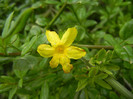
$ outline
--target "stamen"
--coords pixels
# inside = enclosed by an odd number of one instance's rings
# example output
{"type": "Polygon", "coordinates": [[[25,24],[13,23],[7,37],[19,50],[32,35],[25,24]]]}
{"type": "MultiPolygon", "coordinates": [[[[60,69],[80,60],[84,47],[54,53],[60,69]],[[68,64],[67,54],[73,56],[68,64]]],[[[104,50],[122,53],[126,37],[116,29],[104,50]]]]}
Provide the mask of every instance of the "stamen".
{"type": "Polygon", "coordinates": [[[64,52],[65,47],[62,45],[60,45],[55,48],[55,52],[59,54],[63,54],[64,52]]]}

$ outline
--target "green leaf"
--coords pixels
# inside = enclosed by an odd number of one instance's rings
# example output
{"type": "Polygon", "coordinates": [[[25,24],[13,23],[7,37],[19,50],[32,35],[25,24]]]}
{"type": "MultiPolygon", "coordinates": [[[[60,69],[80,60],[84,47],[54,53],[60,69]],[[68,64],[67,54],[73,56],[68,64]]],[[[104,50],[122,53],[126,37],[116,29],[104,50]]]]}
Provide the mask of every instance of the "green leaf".
{"type": "Polygon", "coordinates": [[[32,8],[35,9],[42,7],[44,5],[42,1],[39,1],[37,2],[33,4],[32,3],[32,8]]]}
{"type": "Polygon", "coordinates": [[[8,17],[6,20],[5,24],[2,34],[3,39],[5,37],[6,37],[7,34],[8,36],[8,31],[10,27],[11,22],[13,17],[14,12],[12,12],[8,17]]]}
{"type": "MultiPolygon", "coordinates": [[[[10,46],[14,46],[13,45],[17,47],[18,47],[18,46],[20,42],[20,38],[19,38],[18,34],[14,34],[16,35],[13,35],[10,41],[10,43],[11,41],[10,46]]],[[[16,48],[18,49],[20,48],[16,48]]]]}
{"type": "Polygon", "coordinates": [[[133,51],[131,47],[131,46],[128,45],[123,47],[120,45],[118,44],[114,46],[114,49],[118,56],[122,59],[131,63],[133,63],[133,58],[132,53],[133,55],[133,51]]]}
{"type": "Polygon", "coordinates": [[[95,83],[96,83],[104,88],[111,90],[112,89],[110,85],[105,82],[105,81],[97,79],[96,81],[95,79],[95,83]]]}
{"type": "Polygon", "coordinates": [[[1,57],[0,55],[0,63],[3,63],[12,59],[11,57],[1,57]]]}
{"type": "Polygon", "coordinates": [[[45,3],[50,4],[60,4],[60,2],[59,1],[51,0],[46,0],[45,3]]]}
{"type": "Polygon", "coordinates": [[[127,61],[129,60],[129,58],[126,52],[121,45],[118,44],[114,46],[114,49],[118,56],[124,60],[127,61]]]}
{"type": "Polygon", "coordinates": [[[131,70],[133,69],[133,64],[131,64],[128,62],[124,61],[124,67],[131,70]]]}
{"type": "Polygon", "coordinates": [[[99,51],[98,52],[96,55],[96,57],[98,61],[102,61],[102,63],[105,59],[106,51],[105,49],[102,49],[99,51]]]}
{"type": "Polygon", "coordinates": [[[31,69],[35,67],[34,66],[38,64],[38,57],[36,57],[31,55],[27,55],[23,57],[26,61],[27,59],[28,65],[31,69]]]}
{"type": "Polygon", "coordinates": [[[105,68],[104,66],[102,69],[101,67],[101,70],[110,75],[113,75],[113,73],[105,68]]]}
{"type": "Polygon", "coordinates": [[[89,72],[88,76],[90,77],[94,77],[98,72],[98,68],[96,67],[92,67],[89,72]]]}
{"type": "Polygon", "coordinates": [[[86,27],[89,27],[97,24],[98,23],[94,20],[86,20],[84,24],[82,24],[86,27]]]}
{"type": "Polygon", "coordinates": [[[112,35],[108,34],[107,33],[104,37],[104,38],[109,44],[113,46],[117,44],[116,40],[114,39],[112,35]]]}
{"type": "Polygon", "coordinates": [[[119,97],[115,92],[111,91],[109,94],[110,99],[121,99],[119,97]]]}
{"type": "Polygon", "coordinates": [[[88,81],[88,85],[92,87],[95,87],[95,82],[94,84],[95,78],[94,76],[93,78],[89,78],[88,81]]]}
{"type": "Polygon", "coordinates": [[[33,68],[38,62],[37,57],[32,56],[30,55],[26,55],[28,56],[20,57],[16,58],[13,62],[13,70],[15,73],[17,77],[22,78],[24,77],[22,76],[26,76],[25,75],[29,69],[33,68]]]}
{"type": "Polygon", "coordinates": [[[130,37],[124,41],[128,44],[133,44],[133,36],[130,37]]]}
{"type": "Polygon", "coordinates": [[[45,33],[43,33],[38,36],[36,41],[33,47],[33,49],[37,49],[37,47],[41,44],[47,44],[48,43],[45,33]]]}
{"type": "Polygon", "coordinates": [[[22,58],[14,60],[13,65],[13,70],[15,73],[17,77],[22,78],[23,78],[23,77],[27,72],[30,68],[29,69],[28,62],[28,61],[22,58]]]}
{"type": "Polygon", "coordinates": [[[31,40],[31,41],[26,44],[22,50],[21,55],[23,56],[30,51],[30,50],[35,43],[37,39],[37,36],[34,36],[31,40]]]}
{"type": "Polygon", "coordinates": [[[43,58],[40,62],[38,67],[41,69],[45,68],[47,61],[48,63],[48,58],[43,58]]]}
{"type": "Polygon", "coordinates": [[[23,77],[27,72],[30,68],[29,65],[28,60],[27,62],[26,58],[22,58],[24,57],[17,59],[14,60],[13,65],[13,70],[17,76],[17,77],[22,78],[23,78],[23,77]]]}
{"type": "Polygon", "coordinates": [[[15,83],[16,82],[14,78],[10,76],[1,76],[0,78],[0,82],[9,83],[10,82],[11,83],[15,83]]]}
{"type": "Polygon", "coordinates": [[[11,85],[5,84],[0,84],[0,93],[2,93],[11,89],[13,87],[11,85]]]}
{"type": "Polygon", "coordinates": [[[13,25],[9,30],[7,34],[2,37],[5,38],[12,34],[14,34],[20,32],[25,26],[27,21],[31,14],[33,9],[32,8],[28,8],[24,10],[18,17],[15,21],[13,25]]]}
{"type": "Polygon", "coordinates": [[[21,78],[18,83],[18,85],[21,89],[23,84],[23,79],[21,78]]]}
{"type": "Polygon", "coordinates": [[[133,19],[124,24],[119,33],[120,37],[125,40],[126,39],[132,36],[133,36],[133,27],[132,29],[133,23],[133,19]]]}
{"type": "Polygon", "coordinates": [[[84,27],[80,26],[76,26],[76,27],[78,31],[77,38],[76,36],[76,41],[80,41],[84,39],[86,35],[86,32],[84,27]]]}
{"type": "Polygon", "coordinates": [[[39,26],[33,25],[31,29],[30,30],[30,34],[35,35],[37,35],[41,33],[41,28],[39,26]]]}
{"type": "Polygon", "coordinates": [[[42,86],[41,90],[40,99],[48,99],[49,95],[49,87],[47,82],[45,81],[43,85],[42,86]]]}
{"type": "Polygon", "coordinates": [[[36,23],[41,26],[46,26],[48,24],[48,20],[44,17],[39,17],[38,19],[37,17],[36,23]]]}
{"type": "Polygon", "coordinates": [[[123,49],[126,51],[129,58],[129,60],[128,60],[130,63],[131,65],[133,62],[133,50],[131,46],[129,45],[125,45],[127,46],[123,46],[123,49]]]}
{"type": "Polygon", "coordinates": [[[113,71],[111,70],[116,71],[117,71],[121,68],[120,67],[114,64],[108,64],[110,65],[106,66],[107,69],[113,71]]]}
{"type": "Polygon", "coordinates": [[[95,57],[92,57],[89,62],[92,66],[93,66],[97,65],[94,63],[96,62],[94,58],[95,57]]]}
{"type": "Polygon", "coordinates": [[[109,50],[106,52],[106,58],[105,56],[106,60],[106,61],[110,61],[111,60],[113,56],[113,52],[109,50]]]}
{"type": "Polygon", "coordinates": [[[17,90],[17,86],[13,88],[9,91],[9,95],[8,99],[13,99],[13,97],[15,94],[17,90]]]}
{"type": "Polygon", "coordinates": [[[85,6],[80,6],[82,7],[78,7],[77,10],[77,14],[79,19],[81,20],[85,19],[87,14],[86,15],[86,10],[85,6]]]}
{"type": "Polygon", "coordinates": [[[78,86],[76,90],[77,91],[79,91],[86,87],[87,83],[88,85],[88,80],[86,79],[82,80],[81,79],[78,83],[78,86]]]}
{"type": "Polygon", "coordinates": [[[103,73],[99,73],[101,74],[96,75],[95,79],[104,79],[108,77],[108,74],[103,73]]]}
{"type": "Polygon", "coordinates": [[[112,77],[109,77],[104,80],[109,83],[115,90],[126,97],[128,98],[126,99],[132,99],[133,95],[127,88],[122,85],[116,80],[112,77]]]}

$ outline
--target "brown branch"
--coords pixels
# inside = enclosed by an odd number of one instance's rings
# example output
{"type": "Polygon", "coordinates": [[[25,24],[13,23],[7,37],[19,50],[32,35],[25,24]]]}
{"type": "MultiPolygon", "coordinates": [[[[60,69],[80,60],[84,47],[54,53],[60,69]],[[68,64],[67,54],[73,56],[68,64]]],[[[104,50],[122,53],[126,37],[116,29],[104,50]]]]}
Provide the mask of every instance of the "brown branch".
{"type": "Polygon", "coordinates": [[[17,52],[15,53],[8,53],[7,55],[3,53],[0,53],[0,56],[20,56],[21,54],[21,52],[17,52]]]}
{"type": "Polygon", "coordinates": [[[106,49],[110,49],[111,50],[115,48],[112,46],[99,45],[88,45],[76,44],[72,44],[79,47],[84,47],[92,49],[102,49],[102,48],[106,49]]]}
{"type": "MultiPolygon", "coordinates": [[[[77,44],[72,44],[75,45],[73,46],[84,47],[92,49],[102,49],[103,48],[109,50],[113,50],[115,48],[113,46],[109,46],[101,45],[89,45],[77,44]]],[[[21,54],[21,52],[17,52],[15,53],[8,53],[7,55],[3,53],[0,53],[0,56],[20,56],[21,54]]],[[[133,47],[133,45],[129,45],[132,47],[133,47]]]]}

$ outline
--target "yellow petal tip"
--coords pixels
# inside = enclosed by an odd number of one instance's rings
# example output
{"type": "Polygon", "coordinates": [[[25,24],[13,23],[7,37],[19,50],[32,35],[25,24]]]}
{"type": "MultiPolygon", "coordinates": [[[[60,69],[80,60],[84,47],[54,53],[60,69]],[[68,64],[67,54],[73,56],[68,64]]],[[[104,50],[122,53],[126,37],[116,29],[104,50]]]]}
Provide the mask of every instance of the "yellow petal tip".
{"type": "Polygon", "coordinates": [[[71,73],[69,72],[73,69],[73,65],[71,64],[66,64],[62,66],[63,68],[64,73],[71,73]]]}

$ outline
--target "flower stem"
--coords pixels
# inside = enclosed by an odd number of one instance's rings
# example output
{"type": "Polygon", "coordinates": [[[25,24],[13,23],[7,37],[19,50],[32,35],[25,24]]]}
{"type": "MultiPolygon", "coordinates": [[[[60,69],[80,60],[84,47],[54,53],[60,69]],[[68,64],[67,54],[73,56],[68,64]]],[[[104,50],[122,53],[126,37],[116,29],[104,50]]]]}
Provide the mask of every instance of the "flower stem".
{"type": "Polygon", "coordinates": [[[54,24],[54,23],[58,18],[61,14],[65,8],[67,4],[68,3],[64,3],[60,10],[59,11],[55,16],[45,28],[46,29],[47,29],[54,24]]]}
{"type": "Polygon", "coordinates": [[[122,85],[112,77],[109,77],[105,79],[106,82],[110,84],[113,88],[123,95],[129,99],[133,99],[133,94],[122,85]]]}
{"type": "Polygon", "coordinates": [[[74,44],[75,46],[82,47],[86,47],[92,49],[102,49],[102,48],[106,49],[110,49],[111,50],[115,48],[112,46],[99,45],[86,45],[78,44],[74,44]]]}

